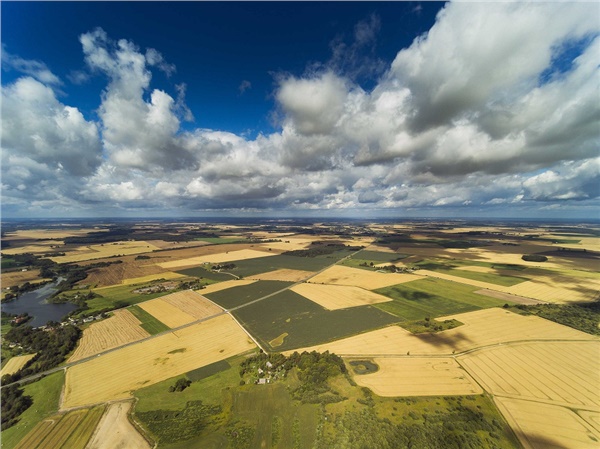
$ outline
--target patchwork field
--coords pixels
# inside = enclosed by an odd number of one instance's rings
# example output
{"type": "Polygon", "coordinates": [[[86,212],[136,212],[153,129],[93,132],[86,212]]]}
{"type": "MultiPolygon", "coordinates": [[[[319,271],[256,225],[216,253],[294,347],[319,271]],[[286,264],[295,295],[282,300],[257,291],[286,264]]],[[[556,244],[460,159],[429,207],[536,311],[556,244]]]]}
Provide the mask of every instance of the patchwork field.
{"type": "Polygon", "coordinates": [[[3,255],[13,255],[29,253],[37,254],[42,253],[50,253],[54,251],[54,249],[50,247],[56,245],[63,243],[60,241],[44,241],[36,242],[32,241],[30,244],[16,247],[13,248],[9,247],[1,250],[3,255]]]}
{"type": "Polygon", "coordinates": [[[364,375],[353,375],[353,378],[358,385],[370,388],[375,393],[381,396],[436,396],[481,394],[483,391],[467,372],[463,370],[453,358],[406,358],[376,358],[372,361],[380,367],[377,372],[364,375]]]}
{"type": "Polygon", "coordinates": [[[569,408],[543,403],[504,397],[495,397],[494,401],[517,435],[525,449],[561,449],[565,448],[588,449],[597,449],[600,438],[600,431],[590,423],[600,420],[600,412],[582,412],[576,413],[569,408]]]}
{"type": "Polygon", "coordinates": [[[252,259],[273,255],[266,251],[260,251],[249,249],[244,249],[242,250],[225,252],[182,259],[159,263],[157,264],[163,268],[170,269],[196,265],[200,265],[206,263],[212,264],[229,262],[234,261],[252,259]]]}
{"type": "Polygon", "coordinates": [[[35,356],[35,353],[26,355],[11,357],[2,368],[0,371],[0,377],[1,377],[7,374],[13,374],[15,373],[25,366],[25,364],[35,356]]]}
{"type": "Polygon", "coordinates": [[[143,386],[152,384],[249,350],[256,347],[235,321],[228,315],[222,315],[210,320],[133,345],[129,346],[67,369],[64,393],[61,408],[65,409],[108,401],[130,398],[132,391],[143,386]]]}
{"type": "Polygon", "coordinates": [[[84,449],[89,441],[104,412],[104,406],[91,409],[85,409],[73,411],[65,414],[55,415],[38,423],[26,437],[21,440],[15,449],[84,449]]]}
{"type": "Polygon", "coordinates": [[[384,273],[374,272],[340,265],[336,265],[322,272],[310,279],[309,283],[321,284],[346,285],[360,287],[367,290],[371,290],[412,281],[420,278],[412,274],[384,273]]]}
{"type": "Polygon", "coordinates": [[[268,272],[250,276],[248,276],[248,279],[259,280],[274,280],[279,281],[298,282],[305,279],[314,274],[314,272],[308,271],[288,269],[280,269],[278,270],[270,271],[268,272]]]}
{"type": "Polygon", "coordinates": [[[271,297],[237,310],[233,314],[264,347],[280,351],[284,351],[334,340],[385,326],[397,322],[397,318],[372,306],[355,307],[336,310],[328,310],[292,291],[287,290],[271,297]]]}
{"type": "Polygon", "coordinates": [[[140,322],[128,309],[120,309],[115,311],[111,317],[102,321],[94,323],[84,330],[82,336],[76,349],[68,361],[70,363],[128,343],[143,339],[151,335],[140,326],[140,322]]]}
{"type": "Polygon", "coordinates": [[[329,310],[334,310],[367,305],[390,301],[390,298],[371,292],[358,287],[337,285],[325,285],[317,284],[303,283],[293,286],[291,290],[320,305],[329,310]]]}
{"type": "Polygon", "coordinates": [[[291,285],[289,282],[277,281],[256,281],[251,284],[240,286],[236,286],[228,289],[210,293],[206,293],[202,290],[203,295],[220,306],[226,309],[231,309],[248,303],[252,301],[274,293],[291,285]]]}
{"type": "Polygon", "coordinates": [[[235,261],[236,268],[230,272],[237,276],[248,277],[280,269],[287,269],[316,272],[325,268],[333,264],[340,259],[350,254],[350,251],[342,250],[325,256],[309,257],[300,257],[284,254],[258,258],[249,260],[235,261]]]}
{"type": "Polygon", "coordinates": [[[129,421],[128,416],[132,403],[128,401],[114,403],[109,405],[107,410],[104,414],[89,444],[85,449],[115,449],[119,448],[128,449],[151,449],[150,445],[138,432],[129,421]]]}
{"type": "Polygon", "coordinates": [[[550,342],[517,344],[497,347],[459,357],[460,362],[478,381],[486,390],[494,395],[533,400],[550,401],[557,405],[596,409],[600,413],[600,358],[600,340],[584,342],[550,342]]]}
{"type": "Polygon", "coordinates": [[[397,326],[392,326],[333,342],[304,348],[302,350],[322,352],[326,350],[343,356],[412,355],[447,355],[481,347],[508,342],[527,340],[585,340],[596,341],[597,338],[583,332],[534,316],[523,316],[498,308],[493,308],[438,318],[437,320],[454,319],[465,324],[456,328],[432,334],[413,334],[397,326]]]}
{"type": "Polygon", "coordinates": [[[125,241],[119,242],[86,246],[81,247],[76,251],[70,252],[63,256],[48,257],[57,263],[69,263],[85,261],[89,260],[106,258],[116,256],[138,254],[150,252],[160,249],[159,248],[144,241],[125,241]]]}

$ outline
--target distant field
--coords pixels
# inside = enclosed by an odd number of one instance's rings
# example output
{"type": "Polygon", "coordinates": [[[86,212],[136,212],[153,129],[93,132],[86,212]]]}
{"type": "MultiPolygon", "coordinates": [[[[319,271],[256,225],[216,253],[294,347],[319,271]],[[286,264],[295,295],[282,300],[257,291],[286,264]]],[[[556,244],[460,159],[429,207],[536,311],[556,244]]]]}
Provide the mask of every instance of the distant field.
{"type": "Polygon", "coordinates": [[[138,305],[129,306],[128,310],[140,321],[140,327],[146,331],[151,335],[154,335],[165,331],[170,329],[170,326],[169,326],[158,319],[153,315],[138,305]]]}
{"type": "Polygon", "coordinates": [[[376,358],[372,361],[379,366],[379,370],[375,373],[363,375],[354,375],[353,378],[358,385],[367,387],[380,396],[438,396],[482,394],[483,390],[477,384],[468,373],[464,371],[454,359],[450,358],[376,358]]]}
{"type": "Polygon", "coordinates": [[[208,285],[204,288],[197,292],[203,296],[207,294],[229,289],[236,287],[246,286],[254,283],[258,281],[247,279],[237,279],[233,280],[229,280],[213,284],[208,285]]]}
{"type": "Polygon", "coordinates": [[[245,304],[254,300],[283,289],[291,284],[290,282],[276,281],[256,281],[251,284],[240,286],[236,286],[228,289],[206,294],[202,289],[200,292],[209,299],[224,308],[229,309],[245,304]]]}
{"type": "Polygon", "coordinates": [[[214,281],[228,281],[234,279],[230,274],[210,271],[202,267],[194,267],[185,269],[177,270],[177,273],[181,274],[185,276],[191,276],[200,278],[207,279],[214,281]]]}
{"type": "Polygon", "coordinates": [[[245,249],[243,250],[231,251],[188,258],[158,263],[157,265],[167,269],[170,269],[195,265],[199,265],[205,263],[215,264],[219,263],[223,263],[241,260],[254,259],[264,257],[271,257],[267,251],[260,251],[249,249],[245,249]]]}
{"type": "Polygon", "coordinates": [[[1,275],[1,284],[3,289],[14,286],[20,285],[26,282],[35,283],[44,281],[52,279],[45,279],[39,277],[40,273],[40,269],[29,269],[26,271],[22,271],[20,270],[11,272],[7,272],[4,270],[2,270],[1,275]]]}
{"type": "Polygon", "coordinates": [[[0,377],[1,377],[7,374],[13,374],[20,370],[25,364],[35,356],[35,354],[27,354],[29,355],[16,356],[9,359],[4,365],[0,371],[0,377]]]}
{"type": "Polygon", "coordinates": [[[227,358],[255,347],[246,334],[230,316],[223,315],[207,321],[111,352],[81,364],[68,368],[62,405],[63,409],[114,400],[131,398],[131,392],[137,389],[227,358]]]}
{"type": "Polygon", "coordinates": [[[229,272],[242,277],[252,276],[280,269],[289,269],[315,272],[333,264],[340,259],[352,253],[344,250],[326,256],[310,257],[301,257],[286,255],[276,255],[264,258],[242,261],[234,261],[237,267],[229,272]]]}
{"type": "Polygon", "coordinates": [[[125,241],[118,242],[85,246],[81,246],[79,250],[67,253],[65,256],[58,256],[50,257],[50,259],[58,263],[71,263],[122,255],[140,254],[154,251],[159,249],[159,248],[144,241],[125,241]]]}
{"type": "Polygon", "coordinates": [[[84,449],[89,441],[104,412],[104,406],[94,408],[78,410],[59,415],[55,415],[41,422],[17,445],[15,449],[84,449]]]}
{"type": "Polygon", "coordinates": [[[306,271],[289,269],[281,269],[255,275],[249,276],[248,275],[248,279],[263,280],[271,280],[293,282],[297,282],[305,279],[310,276],[314,274],[314,273],[310,271],[306,271]]]}
{"type": "Polygon", "coordinates": [[[151,335],[140,326],[140,320],[133,315],[128,309],[122,309],[114,312],[113,316],[107,319],[92,324],[83,331],[83,335],[75,351],[68,361],[70,363],[121,345],[142,339],[151,335]]]}
{"type": "Polygon", "coordinates": [[[419,278],[411,274],[370,272],[370,271],[338,265],[327,269],[309,280],[312,283],[322,284],[345,285],[360,287],[364,289],[371,290],[412,281],[419,278]]]}
{"type": "Polygon", "coordinates": [[[326,342],[385,326],[398,321],[396,317],[381,311],[371,306],[355,307],[348,309],[329,311],[296,293],[288,290],[256,303],[233,312],[236,318],[266,347],[270,347],[270,342],[287,333],[281,345],[277,346],[276,350],[283,351],[326,342]]]}
{"type": "Polygon", "coordinates": [[[467,279],[484,282],[501,286],[512,286],[528,280],[528,278],[509,275],[505,273],[498,273],[498,270],[492,269],[491,267],[465,266],[454,266],[454,264],[445,264],[430,262],[425,262],[418,265],[425,269],[430,270],[460,277],[467,279]]]}
{"type": "Polygon", "coordinates": [[[428,317],[436,317],[456,313],[460,313],[490,307],[496,307],[504,305],[507,301],[476,294],[477,288],[470,286],[438,279],[427,278],[403,284],[379,289],[375,292],[391,298],[393,302],[378,304],[377,307],[407,320],[416,320],[428,317]]]}
{"type": "Polygon", "coordinates": [[[139,277],[123,279],[120,283],[124,285],[140,284],[162,279],[168,280],[184,278],[186,276],[179,273],[171,272],[162,272],[164,273],[153,274],[139,277]]]}

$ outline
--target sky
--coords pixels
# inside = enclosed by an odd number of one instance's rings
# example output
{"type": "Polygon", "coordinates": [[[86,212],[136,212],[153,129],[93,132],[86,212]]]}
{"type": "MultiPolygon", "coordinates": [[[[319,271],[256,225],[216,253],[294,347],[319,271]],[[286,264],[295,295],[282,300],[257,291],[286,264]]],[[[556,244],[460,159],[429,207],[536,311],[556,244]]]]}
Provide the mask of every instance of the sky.
{"type": "Polygon", "coordinates": [[[600,218],[600,2],[525,2],[336,2],[1,2],[2,71],[1,208],[2,218],[67,217],[205,217],[216,216],[390,218],[600,218]]]}

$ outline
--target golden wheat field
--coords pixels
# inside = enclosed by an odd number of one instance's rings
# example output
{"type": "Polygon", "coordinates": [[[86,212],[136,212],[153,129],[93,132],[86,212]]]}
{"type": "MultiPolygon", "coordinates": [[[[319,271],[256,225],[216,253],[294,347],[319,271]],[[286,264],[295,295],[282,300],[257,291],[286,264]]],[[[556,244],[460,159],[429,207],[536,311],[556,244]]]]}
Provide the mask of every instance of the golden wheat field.
{"type": "Polygon", "coordinates": [[[161,279],[170,280],[184,278],[187,276],[177,273],[168,271],[165,272],[132,278],[123,279],[120,284],[127,285],[141,284],[161,279]]]}
{"type": "Polygon", "coordinates": [[[242,328],[228,315],[222,315],[209,320],[105,354],[99,357],[67,369],[62,405],[62,409],[115,400],[130,398],[134,390],[169,378],[255,348],[255,344],[250,340],[242,328]]]}
{"type": "Polygon", "coordinates": [[[107,410],[102,417],[86,449],[150,449],[151,447],[145,439],[135,428],[129,420],[128,415],[132,405],[130,401],[118,402],[109,405],[107,410]]]}
{"type": "Polygon", "coordinates": [[[339,265],[335,265],[318,274],[309,280],[310,283],[321,284],[346,285],[360,287],[367,290],[372,290],[389,286],[408,282],[419,279],[419,277],[411,274],[387,273],[382,273],[365,270],[339,265]]]}
{"type": "Polygon", "coordinates": [[[291,290],[318,304],[327,309],[334,310],[392,301],[392,299],[358,287],[341,285],[328,285],[305,283],[292,286],[291,290]]]}
{"type": "Polygon", "coordinates": [[[70,252],[63,256],[48,257],[56,263],[70,263],[111,257],[116,256],[138,254],[150,252],[160,249],[144,241],[124,241],[118,242],[85,246],[80,247],[77,251],[70,252]]]}
{"type": "Polygon", "coordinates": [[[166,301],[162,298],[158,298],[138,304],[138,306],[167,326],[171,328],[176,328],[197,320],[195,317],[185,312],[176,306],[166,301]]]}
{"type": "Polygon", "coordinates": [[[68,360],[69,363],[94,355],[109,349],[115,348],[150,336],[148,332],[140,327],[140,322],[128,309],[120,309],[115,311],[111,317],[102,321],[94,323],[84,330],[80,341],[76,349],[72,355],[68,360]]]}
{"type": "Polygon", "coordinates": [[[270,280],[281,281],[298,282],[312,276],[314,272],[298,270],[290,269],[280,269],[276,270],[259,274],[246,277],[247,279],[256,280],[270,280]]]}
{"type": "Polygon", "coordinates": [[[35,356],[35,354],[26,354],[28,355],[17,356],[10,358],[4,365],[0,371],[0,377],[1,377],[7,374],[13,374],[15,373],[25,366],[25,364],[35,356]]]}
{"type": "Polygon", "coordinates": [[[20,285],[26,282],[35,283],[46,281],[48,281],[51,279],[41,278],[39,277],[40,271],[39,269],[29,269],[25,271],[18,270],[20,271],[7,272],[3,271],[0,276],[1,276],[1,285],[3,289],[14,286],[20,285]]]}
{"type": "Polygon", "coordinates": [[[277,252],[300,250],[304,249],[310,246],[313,241],[318,240],[314,237],[309,236],[305,237],[280,237],[281,242],[269,242],[260,244],[260,248],[266,249],[266,250],[270,249],[277,252]]]}
{"type": "Polygon", "coordinates": [[[33,242],[23,246],[13,247],[2,249],[2,255],[12,255],[29,253],[33,253],[37,254],[42,253],[51,253],[55,250],[50,246],[58,245],[62,244],[62,241],[42,241],[33,243],[33,242]]]}
{"type": "Polygon", "coordinates": [[[190,290],[186,290],[173,293],[165,296],[160,299],[176,307],[180,310],[192,316],[195,320],[206,318],[217,314],[223,311],[223,309],[197,292],[190,290]]]}
{"type": "Polygon", "coordinates": [[[239,260],[243,260],[276,255],[265,251],[260,251],[249,249],[245,249],[241,250],[211,254],[189,258],[175,260],[167,262],[163,262],[156,264],[164,268],[169,269],[182,267],[200,265],[206,263],[210,264],[223,263],[239,260]]]}
{"type": "Polygon", "coordinates": [[[495,397],[494,401],[516,434],[525,449],[597,449],[600,438],[600,431],[592,425],[594,420],[600,419],[599,411],[591,412],[574,411],[568,408],[540,402],[535,402],[513,398],[495,397]]]}
{"type": "Polygon", "coordinates": [[[600,412],[600,341],[570,342],[556,342],[550,341],[541,343],[526,343],[495,347],[462,356],[458,360],[483,386],[490,393],[500,396],[507,396],[533,400],[551,401],[558,405],[596,408],[600,412]]]}
{"type": "Polygon", "coordinates": [[[248,285],[257,281],[249,279],[240,279],[238,280],[231,280],[217,283],[208,285],[203,288],[198,292],[202,295],[224,290],[235,287],[248,285]]]}
{"type": "Polygon", "coordinates": [[[546,272],[548,274],[539,274],[529,281],[524,282],[513,286],[504,288],[503,291],[513,294],[555,303],[583,302],[587,302],[595,300],[600,296],[600,276],[595,278],[566,276],[559,273],[546,272]]]}
{"type": "Polygon", "coordinates": [[[484,392],[464,369],[452,358],[405,358],[376,358],[372,361],[380,367],[377,372],[364,375],[353,375],[353,378],[358,385],[370,388],[376,395],[389,397],[406,396],[466,395],[479,394],[484,392]]]}
{"type": "MultiPolygon", "coordinates": [[[[41,239],[63,239],[67,237],[79,236],[87,234],[90,232],[97,232],[106,231],[103,229],[92,228],[72,229],[40,229],[17,230],[9,233],[5,236],[3,236],[3,240],[17,240],[30,239],[34,240],[41,239]]],[[[58,242],[54,242],[55,245],[58,242]]]]}
{"type": "Polygon", "coordinates": [[[328,350],[339,355],[351,356],[356,355],[447,355],[485,346],[520,340],[584,340],[597,341],[598,338],[565,326],[534,316],[522,316],[506,310],[497,308],[491,308],[482,310],[438,318],[436,320],[454,319],[465,324],[456,328],[431,334],[414,334],[397,326],[391,326],[333,342],[297,350],[317,351],[321,352],[328,350]]]}

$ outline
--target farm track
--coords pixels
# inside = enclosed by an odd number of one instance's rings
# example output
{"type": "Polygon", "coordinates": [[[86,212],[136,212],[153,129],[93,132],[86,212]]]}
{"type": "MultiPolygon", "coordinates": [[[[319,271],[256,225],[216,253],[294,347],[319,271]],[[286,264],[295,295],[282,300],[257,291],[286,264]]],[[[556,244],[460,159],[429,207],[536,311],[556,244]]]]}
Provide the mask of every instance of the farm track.
{"type": "Polygon", "coordinates": [[[194,321],[142,339],[109,349],[91,356],[69,363],[64,364],[46,371],[24,378],[10,384],[0,386],[2,388],[12,385],[18,385],[30,382],[46,376],[95,359],[103,355],[107,354],[154,339],[158,337],[184,329],[192,326],[215,318],[220,316],[229,314],[248,335],[248,331],[229,313],[245,307],[249,306],[276,295],[308,280],[344,260],[351,257],[362,250],[361,249],[316,272],[309,277],[301,281],[289,285],[282,289],[264,296],[252,301],[207,317],[202,318],[194,321]]]}

